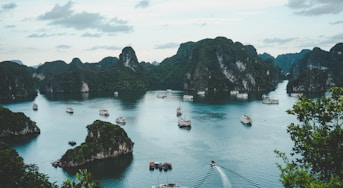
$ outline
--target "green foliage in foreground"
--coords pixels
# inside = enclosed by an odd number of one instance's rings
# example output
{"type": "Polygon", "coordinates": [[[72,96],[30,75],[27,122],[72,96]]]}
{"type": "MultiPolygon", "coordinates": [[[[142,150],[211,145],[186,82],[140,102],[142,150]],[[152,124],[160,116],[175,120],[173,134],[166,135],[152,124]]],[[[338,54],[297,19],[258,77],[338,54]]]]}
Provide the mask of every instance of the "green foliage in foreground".
{"type": "MultiPolygon", "coordinates": [[[[11,188],[20,187],[24,188],[28,187],[37,188],[57,188],[58,186],[54,183],[49,182],[48,176],[39,172],[37,166],[33,164],[24,164],[23,160],[14,149],[10,148],[6,143],[0,142],[0,188],[11,188]]],[[[86,170],[88,169],[81,169],[76,175],[76,181],[68,179],[62,184],[61,188],[100,188],[100,183],[94,183],[91,173],[86,170]]]]}
{"type": "Polygon", "coordinates": [[[332,95],[329,97],[324,97],[314,100],[309,99],[304,96],[300,96],[299,101],[293,107],[293,109],[287,110],[288,114],[295,115],[300,122],[297,124],[293,123],[289,125],[287,131],[290,135],[294,144],[290,158],[285,153],[275,150],[275,152],[283,161],[286,165],[277,164],[281,172],[280,176],[282,184],[286,187],[343,187],[343,132],[342,128],[343,120],[343,88],[331,88],[332,95]]]}

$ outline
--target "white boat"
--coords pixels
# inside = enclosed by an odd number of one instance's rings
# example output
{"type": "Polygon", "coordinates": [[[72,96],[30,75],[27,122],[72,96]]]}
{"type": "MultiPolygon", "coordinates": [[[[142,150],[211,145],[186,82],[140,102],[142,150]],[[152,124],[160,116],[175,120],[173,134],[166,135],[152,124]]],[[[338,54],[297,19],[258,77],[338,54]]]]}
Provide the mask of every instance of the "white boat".
{"type": "Polygon", "coordinates": [[[38,106],[35,102],[32,107],[33,110],[38,110],[38,106]]]}
{"type": "Polygon", "coordinates": [[[158,98],[166,98],[167,96],[166,92],[158,92],[156,96],[158,98]]]}
{"type": "Polygon", "coordinates": [[[67,113],[71,113],[72,114],[74,112],[72,107],[67,107],[66,110],[67,113]]]}
{"type": "Polygon", "coordinates": [[[267,97],[265,98],[261,101],[265,104],[279,104],[279,100],[277,99],[272,99],[267,97]]]}
{"type": "Polygon", "coordinates": [[[184,100],[188,100],[192,101],[193,100],[193,96],[191,95],[184,95],[183,98],[184,100]]]}
{"type": "Polygon", "coordinates": [[[246,124],[247,125],[252,125],[252,120],[249,116],[244,114],[245,115],[242,115],[240,119],[242,123],[246,124]]]}
{"type": "Polygon", "coordinates": [[[248,93],[238,93],[236,96],[237,98],[242,99],[248,99],[248,93]]]}
{"type": "Polygon", "coordinates": [[[205,91],[199,91],[198,90],[197,95],[202,96],[206,95],[205,94],[205,91]]]}
{"type": "Polygon", "coordinates": [[[166,92],[171,93],[172,93],[172,89],[167,89],[166,92]]]}
{"type": "Polygon", "coordinates": [[[109,114],[108,110],[104,109],[100,109],[102,110],[99,110],[99,115],[104,116],[109,116],[109,114]]]}
{"type": "Polygon", "coordinates": [[[300,93],[291,93],[290,96],[293,97],[298,97],[302,94],[300,93]]]}
{"type": "Polygon", "coordinates": [[[120,124],[124,124],[122,125],[126,124],[126,119],[123,117],[119,117],[117,118],[116,119],[116,123],[120,124]]]}
{"type": "Polygon", "coordinates": [[[180,118],[178,121],[178,126],[181,128],[190,128],[191,126],[191,120],[187,120],[183,118],[180,118]]]}
{"type": "Polygon", "coordinates": [[[239,94],[239,91],[235,90],[231,90],[233,91],[230,91],[230,95],[235,95],[239,94]]]}
{"type": "Polygon", "coordinates": [[[182,115],[182,108],[179,106],[176,110],[176,115],[178,116],[182,115]]]}
{"type": "Polygon", "coordinates": [[[118,91],[115,91],[114,94],[114,96],[118,96],[118,91]]]}

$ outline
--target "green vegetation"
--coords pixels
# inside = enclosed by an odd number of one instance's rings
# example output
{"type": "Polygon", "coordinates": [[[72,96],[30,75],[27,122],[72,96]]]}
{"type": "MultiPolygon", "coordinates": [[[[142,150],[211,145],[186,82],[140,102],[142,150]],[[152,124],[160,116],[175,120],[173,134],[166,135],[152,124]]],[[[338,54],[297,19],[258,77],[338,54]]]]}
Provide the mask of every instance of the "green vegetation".
{"type": "Polygon", "coordinates": [[[287,157],[285,153],[275,150],[275,153],[284,161],[285,165],[277,164],[281,172],[280,176],[283,186],[288,187],[343,187],[343,132],[342,128],[343,120],[343,88],[333,88],[329,90],[333,93],[330,97],[324,97],[314,100],[309,99],[304,96],[300,96],[299,100],[288,113],[296,116],[299,121],[298,124],[293,123],[289,125],[287,130],[294,144],[291,155],[287,157]]]}
{"type": "Polygon", "coordinates": [[[11,134],[11,133],[23,131],[22,130],[27,127],[32,130],[32,133],[39,133],[40,131],[38,127],[36,126],[36,122],[30,120],[24,113],[20,112],[15,112],[17,113],[12,112],[8,109],[1,106],[0,107],[0,137],[3,136],[7,136],[11,134]]]}
{"type": "Polygon", "coordinates": [[[121,155],[127,155],[132,154],[133,147],[133,143],[126,133],[124,129],[117,125],[107,122],[96,120],[92,124],[87,126],[88,134],[85,142],[78,146],[72,149],[67,150],[67,152],[63,155],[59,161],[62,167],[80,166],[89,162],[97,159],[101,159],[117,157],[121,155]]]}
{"type": "Polygon", "coordinates": [[[74,180],[67,179],[69,180],[64,181],[61,188],[83,188],[81,187],[90,188],[100,188],[100,184],[98,182],[94,183],[93,180],[92,174],[86,169],[80,169],[79,172],[76,173],[76,178],[78,181],[79,182],[75,182],[74,180]]]}

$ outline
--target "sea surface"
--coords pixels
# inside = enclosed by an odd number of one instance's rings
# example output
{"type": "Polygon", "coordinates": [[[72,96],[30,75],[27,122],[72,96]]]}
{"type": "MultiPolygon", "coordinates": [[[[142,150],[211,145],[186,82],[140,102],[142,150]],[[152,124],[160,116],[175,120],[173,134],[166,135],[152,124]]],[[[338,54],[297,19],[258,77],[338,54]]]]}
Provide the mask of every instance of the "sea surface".
{"type": "Polygon", "coordinates": [[[127,188],[150,187],[163,183],[174,183],[187,187],[282,187],[279,177],[280,172],[275,163],[280,162],[273,151],[277,149],[289,153],[292,147],[292,143],[286,131],[287,127],[291,122],[295,122],[296,118],[286,113],[298,99],[290,96],[286,92],[287,80],[278,84],[277,90],[267,93],[250,93],[248,100],[240,100],[226,93],[214,93],[203,96],[194,96],[194,101],[183,101],[183,91],[174,91],[166,93],[167,97],[163,98],[156,97],[158,93],[163,91],[150,91],[142,93],[129,93],[119,92],[118,97],[112,94],[54,95],[38,95],[33,101],[2,105],[15,112],[23,112],[41,128],[41,134],[36,137],[28,139],[11,140],[13,148],[24,158],[24,162],[37,164],[40,172],[48,175],[50,181],[60,185],[68,178],[75,179],[75,173],[77,169],[64,170],[60,168],[54,168],[50,163],[60,158],[69,149],[74,148],[67,143],[74,140],[78,145],[85,141],[87,134],[86,126],[98,119],[114,123],[117,117],[122,116],[126,118],[126,125],[121,125],[135,144],[132,158],[125,158],[101,161],[87,166],[94,176],[95,180],[100,182],[103,187],[127,188]],[[177,125],[176,109],[179,105],[184,110],[181,117],[192,120],[192,129],[181,129],[177,125]],[[157,162],[171,162],[173,169],[169,171],[149,170],[150,161],[157,162]],[[261,94],[266,94],[272,98],[279,99],[279,104],[269,105],[261,103],[261,94]],[[252,126],[243,125],[240,121],[240,115],[248,114],[253,120],[252,126]],[[105,117],[99,115],[99,109],[107,109],[111,116],[105,117]],[[73,114],[66,113],[66,107],[71,107],[75,110],[73,114]],[[32,111],[33,102],[38,104],[38,111],[32,111]],[[217,167],[210,166],[211,160],[216,161],[217,167]]]}

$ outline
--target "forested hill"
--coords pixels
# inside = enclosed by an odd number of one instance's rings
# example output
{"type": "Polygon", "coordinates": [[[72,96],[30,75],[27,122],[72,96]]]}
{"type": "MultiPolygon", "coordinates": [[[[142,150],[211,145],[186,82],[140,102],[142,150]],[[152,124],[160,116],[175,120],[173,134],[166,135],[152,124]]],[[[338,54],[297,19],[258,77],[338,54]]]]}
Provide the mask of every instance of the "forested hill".
{"type": "Polygon", "coordinates": [[[325,91],[332,86],[343,87],[343,43],[338,43],[329,50],[331,51],[326,51],[316,47],[310,52],[304,55],[304,57],[294,64],[291,69],[290,74],[290,80],[287,87],[287,92],[314,92],[325,91]]]}

